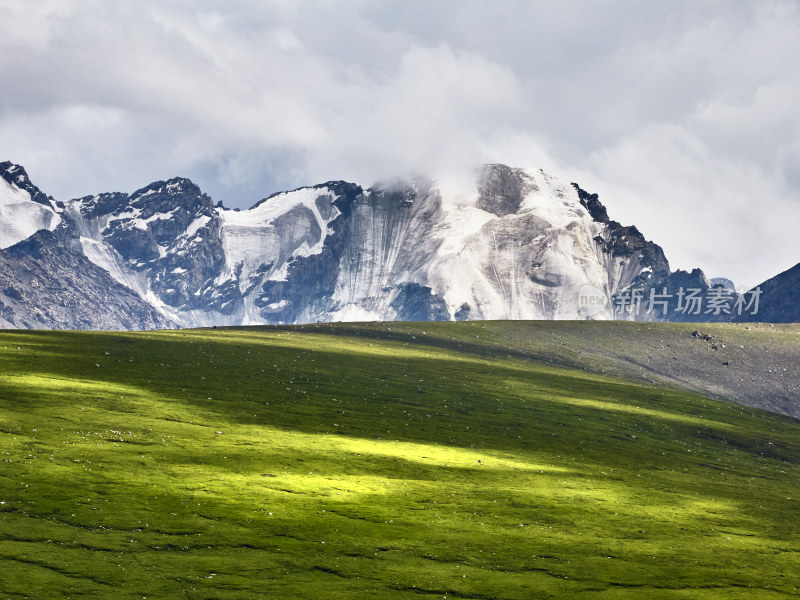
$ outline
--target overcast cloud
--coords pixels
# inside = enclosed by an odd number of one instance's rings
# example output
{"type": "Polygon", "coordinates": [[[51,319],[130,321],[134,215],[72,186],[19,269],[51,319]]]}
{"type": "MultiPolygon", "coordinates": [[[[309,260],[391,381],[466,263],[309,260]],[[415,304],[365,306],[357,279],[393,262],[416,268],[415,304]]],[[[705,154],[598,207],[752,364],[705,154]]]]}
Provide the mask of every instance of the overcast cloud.
{"type": "Polygon", "coordinates": [[[755,284],[800,261],[800,111],[800,12],[796,1],[763,0],[467,1],[200,1],[0,0],[0,159],[24,164],[39,187],[60,199],[107,191],[131,191],[157,179],[186,175],[227,206],[246,207],[272,192],[336,178],[368,184],[415,170],[436,176],[488,161],[543,168],[599,193],[614,219],[634,224],[664,248],[674,268],[702,267],[709,276],[729,276],[740,284],[755,284]]]}

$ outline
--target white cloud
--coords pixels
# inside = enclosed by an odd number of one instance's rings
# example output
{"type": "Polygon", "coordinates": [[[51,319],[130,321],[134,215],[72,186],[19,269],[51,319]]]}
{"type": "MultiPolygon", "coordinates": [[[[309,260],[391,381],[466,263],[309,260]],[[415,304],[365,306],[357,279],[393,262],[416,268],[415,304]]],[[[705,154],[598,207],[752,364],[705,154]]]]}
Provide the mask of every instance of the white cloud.
{"type": "Polygon", "coordinates": [[[39,185],[59,198],[116,189],[131,190],[157,178],[187,175],[225,204],[244,206],[276,190],[337,177],[366,183],[411,171],[458,171],[475,162],[491,161],[551,169],[600,192],[613,218],[635,224],[664,247],[673,263],[749,281],[760,280],[800,260],[800,252],[786,226],[796,215],[800,177],[799,115],[796,110],[800,93],[800,11],[793,0],[765,0],[755,3],[683,0],[655,3],[612,0],[603,3],[506,0],[446,2],[290,1],[148,1],[0,0],[0,158],[23,162],[39,185]]]}
{"type": "Polygon", "coordinates": [[[754,164],[722,156],[712,152],[699,138],[676,126],[663,124],[646,127],[612,147],[603,148],[590,156],[591,172],[603,174],[585,184],[601,192],[601,199],[613,198],[613,214],[622,213],[650,238],[663,245],[673,268],[689,269],[701,265],[710,277],[723,276],[734,278],[737,285],[752,286],[764,281],[765,256],[775,273],[795,265],[800,257],[800,242],[794,232],[800,219],[800,193],[787,187],[754,164]]]}
{"type": "Polygon", "coordinates": [[[309,169],[323,177],[339,174],[363,181],[400,175],[410,171],[438,173],[475,165],[481,160],[484,146],[507,122],[509,114],[520,114],[524,105],[521,87],[511,71],[471,54],[456,53],[446,45],[431,47],[412,46],[402,55],[396,70],[378,79],[364,80],[348,89],[330,113],[329,134],[324,143],[309,152],[309,169]]]}

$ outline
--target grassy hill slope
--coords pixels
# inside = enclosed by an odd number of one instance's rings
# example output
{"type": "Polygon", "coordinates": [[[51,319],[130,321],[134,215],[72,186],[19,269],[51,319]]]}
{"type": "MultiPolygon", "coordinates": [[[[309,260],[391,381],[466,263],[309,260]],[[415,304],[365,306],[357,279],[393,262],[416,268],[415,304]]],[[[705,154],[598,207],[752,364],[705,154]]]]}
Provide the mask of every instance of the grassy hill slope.
{"type": "MultiPolygon", "coordinates": [[[[136,333],[0,332],[0,598],[498,598],[776,598],[796,595],[800,586],[800,424],[786,417],[698,396],[676,389],[646,385],[641,365],[625,366],[612,343],[605,358],[590,339],[619,336],[605,323],[591,334],[572,325],[525,323],[380,324],[136,333]]],[[[673,325],[642,324],[621,334],[632,344],[648,344],[646,331],[683,336],[673,325]]],[[[798,347],[789,330],[783,342],[791,353],[798,347]]]]}
{"type": "Polygon", "coordinates": [[[721,324],[573,321],[507,322],[474,322],[465,327],[430,326],[422,330],[409,330],[402,324],[389,325],[390,332],[381,324],[356,324],[345,326],[352,335],[411,342],[415,333],[426,344],[497,357],[517,358],[631,380],[733,401],[800,418],[800,324],[721,324]]]}

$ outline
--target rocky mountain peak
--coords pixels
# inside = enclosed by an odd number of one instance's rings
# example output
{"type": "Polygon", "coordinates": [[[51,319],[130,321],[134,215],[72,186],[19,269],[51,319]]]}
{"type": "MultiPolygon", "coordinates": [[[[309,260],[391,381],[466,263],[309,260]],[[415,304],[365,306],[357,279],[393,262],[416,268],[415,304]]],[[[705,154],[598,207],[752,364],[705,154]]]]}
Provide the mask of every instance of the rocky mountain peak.
{"type": "Polygon", "coordinates": [[[524,169],[513,168],[502,164],[489,164],[484,166],[478,177],[478,198],[477,207],[488,212],[500,217],[516,213],[520,208],[524,199],[533,191],[539,190],[537,185],[524,169]]]}
{"type": "Polygon", "coordinates": [[[50,207],[54,206],[54,200],[49,197],[30,181],[28,174],[24,167],[9,161],[0,162],[0,175],[5,181],[30,194],[31,200],[40,204],[50,207]]]}
{"type": "Polygon", "coordinates": [[[130,195],[128,204],[131,209],[141,209],[140,217],[146,219],[158,214],[166,214],[172,212],[179,212],[184,215],[207,216],[214,214],[214,204],[211,198],[202,192],[199,187],[190,180],[185,178],[174,178],[167,181],[156,181],[130,195]]]}

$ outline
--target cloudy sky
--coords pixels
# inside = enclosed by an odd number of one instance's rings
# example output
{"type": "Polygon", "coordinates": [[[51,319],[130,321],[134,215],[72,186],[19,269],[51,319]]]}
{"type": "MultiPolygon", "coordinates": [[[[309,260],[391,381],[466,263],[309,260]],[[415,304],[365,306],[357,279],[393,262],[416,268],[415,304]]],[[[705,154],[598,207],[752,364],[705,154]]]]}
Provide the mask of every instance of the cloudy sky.
{"type": "Polygon", "coordinates": [[[244,207],[275,191],[342,178],[364,184],[413,171],[440,175],[485,162],[540,167],[599,193],[613,219],[635,225],[664,248],[674,268],[702,267],[709,276],[729,276],[742,285],[755,284],[800,261],[800,27],[800,4],[794,0],[536,0],[385,0],[225,0],[136,0],[0,0],[0,159],[24,164],[37,186],[62,199],[106,191],[132,191],[156,179],[187,175],[225,206],[244,207]]]}

